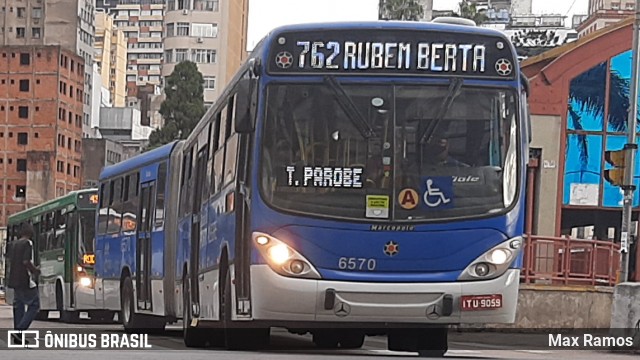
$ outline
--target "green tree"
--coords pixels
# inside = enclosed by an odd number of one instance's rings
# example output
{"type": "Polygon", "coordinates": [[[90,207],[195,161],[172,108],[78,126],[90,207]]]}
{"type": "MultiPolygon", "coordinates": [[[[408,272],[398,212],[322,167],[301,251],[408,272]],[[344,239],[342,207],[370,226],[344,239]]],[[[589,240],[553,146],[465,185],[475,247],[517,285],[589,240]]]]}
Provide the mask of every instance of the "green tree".
{"type": "Polygon", "coordinates": [[[415,0],[379,0],[379,19],[390,20],[394,20],[417,21],[422,19],[424,12],[423,8],[419,2],[415,0]]]}
{"type": "Polygon", "coordinates": [[[155,130],[150,134],[149,143],[147,150],[155,148],[178,139],[186,139],[205,112],[203,93],[203,76],[199,71],[196,64],[190,61],[183,61],[176,65],[171,75],[166,78],[165,87],[165,93],[166,97],[162,104],[159,112],[162,116],[164,120],[164,125],[162,128],[155,130]]]}
{"type": "Polygon", "coordinates": [[[488,17],[485,15],[484,10],[478,10],[475,3],[471,3],[467,0],[463,0],[458,3],[459,12],[455,14],[460,17],[470,19],[474,21],[478,26],[488,20],[488,17]]]}

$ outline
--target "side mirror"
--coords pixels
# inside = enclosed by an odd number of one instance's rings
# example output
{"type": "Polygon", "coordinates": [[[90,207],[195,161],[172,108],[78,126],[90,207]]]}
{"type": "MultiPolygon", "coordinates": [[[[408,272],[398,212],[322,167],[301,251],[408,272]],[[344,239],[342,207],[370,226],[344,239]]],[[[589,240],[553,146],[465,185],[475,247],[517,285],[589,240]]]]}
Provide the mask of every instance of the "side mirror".
{"type": "Polygon", "coordinates": [[[528,98],[530,94],[530,86],[529,81],[525,74],[522,72],[520,72],[520,77],[522,85],[527,97],[528,98]]]}
{"type": "Polygon", "coordinates": [[[257,82],[255,78],[243,78],[238,85],[238,91],[236,92],[235,109],[235,131],[238,133],[249,133],[254,132],[257,103],[257,82]]]}

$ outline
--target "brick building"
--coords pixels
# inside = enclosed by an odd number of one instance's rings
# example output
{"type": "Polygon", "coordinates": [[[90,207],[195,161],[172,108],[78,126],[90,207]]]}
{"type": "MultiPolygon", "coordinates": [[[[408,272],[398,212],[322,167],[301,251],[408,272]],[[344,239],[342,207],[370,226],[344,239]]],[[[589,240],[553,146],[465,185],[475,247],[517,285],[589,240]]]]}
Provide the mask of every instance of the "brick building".
{"type": "Polygon", "coordinates": [[[78,55],[59,46],[26,46],[0,46],[0,175],[0,227],[4,226],[9,215],[81,187],[81,154],[82,146],[84,61],[78,55]]]}

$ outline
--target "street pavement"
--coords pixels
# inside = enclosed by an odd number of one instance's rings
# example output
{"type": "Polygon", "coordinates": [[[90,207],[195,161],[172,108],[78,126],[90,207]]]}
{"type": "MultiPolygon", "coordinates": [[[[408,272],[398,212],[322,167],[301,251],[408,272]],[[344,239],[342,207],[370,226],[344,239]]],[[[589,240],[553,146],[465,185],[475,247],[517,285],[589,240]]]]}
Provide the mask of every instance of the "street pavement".
{"type": "MultiPolygon", "coordinates": [[[[181,338],[180,324],[171,327],[162,335],[150,335],[149,342],[153,348],[141,350],[92,350],[90,354],[91,360],[129,360],[133,357],[143,360],[179,359],[200,360],[245,360],[262,359],[266,360],[333,359],[374,360],[408,358],[417,358],[417,353],[394,352],[387,350],[386,337],[367,337],[364,347],[358,350],[320,350],[314,347],[309,335],[304,336],[294,335],[280,329],[272,329],[271,346],[265,350],[253,352],[235,352],[212,348],[204,349],[186,349],[181,338]]],[[[573,351],[561,350],[504,350],[504,346],[497,342],[494,333],[450,333],[450,349],[445,358],[454,359],[596,359],[637,359],[637,355],[626,353],[615,353],[600,351],[577,350],[573,351]]],[[[66,360],[81,357],[86,358],[89,354],[84,350],[54,350],[13,349],[0,351],[0,359],[41,360],[44,356],[48,360],[66,360]]],[[[65,324],[52,319],[48,321],[35,321],[30,329],[66,328],[86,331],[122,333],[120,324],[104,325],[84,323],[78,324],[65,324]]],[[[0,303],[0,349],[7,349],[7,339],[6,330],[12,328],[12,307],[0,303]]],[[[527,334],[514,334],[509,336],[501,335],[500,339],[506,339],[515,344],[526,343],[527,334]]]]}

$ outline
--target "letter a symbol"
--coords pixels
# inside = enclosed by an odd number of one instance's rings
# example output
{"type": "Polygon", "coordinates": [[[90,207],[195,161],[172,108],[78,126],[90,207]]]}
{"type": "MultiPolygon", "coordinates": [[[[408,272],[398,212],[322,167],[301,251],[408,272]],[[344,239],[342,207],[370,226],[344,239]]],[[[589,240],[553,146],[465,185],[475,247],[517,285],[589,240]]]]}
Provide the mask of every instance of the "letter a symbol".
{"type": "Polygon", "coordinates": [[[410,210],[415,208],[418,204],[417,197],[418,199],[418,194],[415,190],[408,188],[402,190],[399,195],[399,200],[400,206],[404,209],[410,210]]]}

